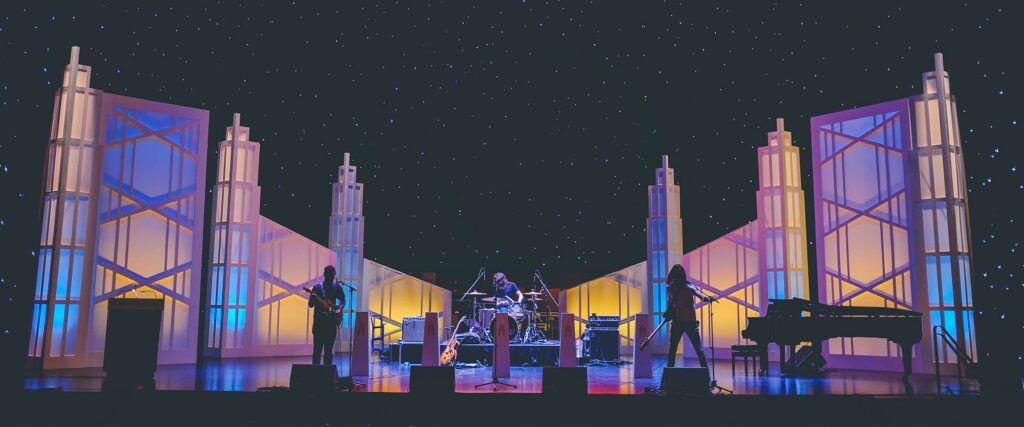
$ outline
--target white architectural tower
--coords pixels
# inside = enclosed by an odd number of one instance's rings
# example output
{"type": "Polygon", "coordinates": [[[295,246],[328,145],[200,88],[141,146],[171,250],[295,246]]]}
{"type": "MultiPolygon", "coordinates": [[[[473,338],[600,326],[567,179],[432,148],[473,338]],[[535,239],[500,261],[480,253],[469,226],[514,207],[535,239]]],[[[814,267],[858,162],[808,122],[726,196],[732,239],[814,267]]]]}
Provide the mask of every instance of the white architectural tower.
{"type": "Polygon", "coordinates": [[[90,284],[93,273],[93,259],[96,186],[93,178],[97,155],[94,138],[99,92],[89,87],[91,67],[78,64],[79,50],[77,46],[72,48],[71,61],[64,71],[63,84],[56,96],[52,126],[46,159],[46,172],[42,198],[43,226],[40,241],[38,273],[34,302],[32,334],[28,354],[45,368],[75,367],[83,361],[86,328],[78,326],[88,324],[90,284]]]}
{"type": "Polygon", "coordinates": [[[212,235],[210,257],[210,285],[208,307],[209,326],[205,354],[211,357],[230,357],[248,352],[253,343],[254,314],[250,300],[254,298],[257,275],[257,255],[260,196],[258,173],[260,144],[249,140],[249,128],[240,126],[240,116],[237,112],[233,117],[233,124],[226,129],[226,139],[219,144],[217,177],[214,189],[212,235]]]}
{"type": "MultiPolygon", "coordinates": [[[[350,312],[344,316],[342,327],[342,340],[350,340],[352,327],[354,323],[354,313],[350,310],[366,310],[366,299],[362,296],[363,260],[363,244],[364,218],[362,214],[362,184],[356,181],[356,167],[349,164],[349,153],[344,153],[344,161],[338,170],[338,181],[332,185],[332,209],[331,213],[329,247],[335,254],[338,279],[357,290],[354,294],[347,287],[345,291],[347,300],[346,311],[350,312]]],[[[347,350],[347,343],[342,349],[347,350]]]]}
{"type": "MultiPolygon", "coordinates": [[[[679,186],[675,184],[674,171],[668,167],[668,155],[662,155],[662,167],[656,170],[656,184],[649,186],[649,215],[646,226],[647,232],[647,278],[650,285],[645,291],[643,312],[651,313],[655,324],[662,321],[662,313],[666,307],[666,277],[669,270],[674,264],[680,263],[683,255],[682,238],[682,225],[680,213],[680,199],[679,186]]],[[[654,351],[664,352],[667,348],[667,334],[663,333],[650,343],[655,346],[654,351]]]]}
{"type": "Polygon", "coordinates": [[[769,299],[809,298],[807,275],[807,247],[804,193],[801,186],[799,155],[799,148],[793,146],[791,133],[784,130],[783,118],[777,118],[777,130],[768,133],[768,146],[758,148],[759,178],[759,188],[757,194],[759,249],[759,270],[764,286],[759,305],[762,311],[766,310],[769,299]]]}

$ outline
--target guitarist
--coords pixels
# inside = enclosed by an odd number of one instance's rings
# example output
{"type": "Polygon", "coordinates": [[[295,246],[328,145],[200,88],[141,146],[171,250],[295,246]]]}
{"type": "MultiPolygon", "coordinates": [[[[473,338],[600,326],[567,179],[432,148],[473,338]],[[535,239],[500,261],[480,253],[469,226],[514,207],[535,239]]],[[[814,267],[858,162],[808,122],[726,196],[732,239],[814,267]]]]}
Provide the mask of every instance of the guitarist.
{"type": "Polygon", "coordinates": [[[682,335],[686,334],[697,355],[701,367],[708,367],[702,347],[698,330],[699,326],[696,316],[694,302],[694,296],[705,302],[711,302],[715,299],[707,295],[688,281],[685,269],[681,265],[677,264],[671,268],[667,280],[667,306],[664,316],[671,320],[670,339],[667,367],[675,367],[676,354],[682,335]]]}
{"type": "Polygon", "coordinates": [[[343,308],[346,302],[342,287],[335,282],[336,271],[333,266],[329,265],[324,268],[324,280],[322,284],[315,285],[309,298],[309,307],[315,308],[314,313],[312,330],[314,346],[312,360],[312,364],[321,364],[321,355],[324,364],[333,364],[333,348],[336,340],[337,328],[336,317],[341,314],[331,312],[322,306],[313,295],[318,295],[326,301],[333,304],[337,304],[339,312],[343,308]]]}

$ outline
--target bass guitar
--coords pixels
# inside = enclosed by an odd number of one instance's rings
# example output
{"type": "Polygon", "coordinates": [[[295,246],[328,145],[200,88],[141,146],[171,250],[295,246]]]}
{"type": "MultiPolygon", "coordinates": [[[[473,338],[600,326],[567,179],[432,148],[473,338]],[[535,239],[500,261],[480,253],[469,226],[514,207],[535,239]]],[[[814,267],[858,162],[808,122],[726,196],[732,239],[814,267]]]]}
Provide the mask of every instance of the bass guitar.
{"type": "Polygon", "coordinates": [[[303,286],[302,290],[314,297],[324,312],[332,317],[336,324],[336,325],[340,325],[342,321],[341,308],[337,305],[327,301],[309,288],[303,286]]]}
{"type": "Polygon", "coordinates": [[[458,329],[467,316],[463,316],[453,330],[450,338],[440,357],[440,365],[445,366],[453,362],[457,356],[457,347],[461,344],[456,338],[458,329]]]}

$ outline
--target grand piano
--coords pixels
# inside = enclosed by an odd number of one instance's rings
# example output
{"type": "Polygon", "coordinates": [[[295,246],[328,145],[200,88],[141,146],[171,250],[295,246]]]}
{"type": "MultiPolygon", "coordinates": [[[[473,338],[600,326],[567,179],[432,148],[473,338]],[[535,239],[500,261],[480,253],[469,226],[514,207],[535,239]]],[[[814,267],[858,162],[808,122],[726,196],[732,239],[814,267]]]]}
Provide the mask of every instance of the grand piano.
{"type": "Polygon", "coordinates": [[[778,344],[784,370],[786,365],[784,346],[795,346],[804,342],[810,342],[814,351],[820,352],[822,340],[839,337],[866,337],[885,338],[899,345],[903,356],[904,378],[911,373],[912,344],[919,343],[922,337],[922,313],[900,309],[880,307],[838,306],[816,303],[801,299],[770,299],[766,317],[748,317],[748,327],[742,331],[742,336],[757,343],[760,354],[761,370],[766,373],[768,369],[767,347],[770,342],[778,344]]]}

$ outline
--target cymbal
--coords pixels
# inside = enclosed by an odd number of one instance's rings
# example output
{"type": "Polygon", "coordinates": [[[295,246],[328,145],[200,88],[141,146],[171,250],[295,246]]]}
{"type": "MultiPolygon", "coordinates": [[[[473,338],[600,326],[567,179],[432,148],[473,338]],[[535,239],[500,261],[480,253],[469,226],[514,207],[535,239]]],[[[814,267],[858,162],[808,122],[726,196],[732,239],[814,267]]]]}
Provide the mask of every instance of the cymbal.
{"type": "Polygon", "coordinates": [[[523,295],[530,296],[538,296],[543,295],[541,292],[533,291],[529,292],[523,292],[523,295]]]}
{"type": "Polygon", "coordinates": [[[540,298],[533,297],[526,299],[529,301],[534,301],[534,302],[538,301],[542,301],[542,299],[540,298]]]}
{"type": "Polygon", "coordinates": [[[494,302],[495,300],[495,298],[493,297],[484,297],[486,298],[481,298],[481,301],[486,302],[494,302]]]}
{"type": "Polygon", "coordinates": [[[475,296],[486,295],[485,293],[477,291],[472,291],[468,293],[465,295],[475,296]]]}

